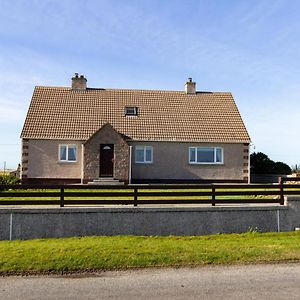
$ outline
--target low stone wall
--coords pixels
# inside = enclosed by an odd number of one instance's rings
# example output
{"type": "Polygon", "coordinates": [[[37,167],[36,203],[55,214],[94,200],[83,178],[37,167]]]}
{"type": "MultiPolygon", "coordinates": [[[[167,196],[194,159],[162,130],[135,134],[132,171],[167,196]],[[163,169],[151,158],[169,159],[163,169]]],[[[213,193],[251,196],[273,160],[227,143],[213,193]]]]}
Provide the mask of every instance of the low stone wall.
{"type": "Polygon", "coordinates": [[[165,208],[161,207],[156,208],[142,207],[107,208],[73,208],[69,207],[63,208],[33,209],[0,209],[0,240],[70,237],[72,236],[115,235],[202,235],[220,233],[239,233],[254,229],[262,232],[275,231],[293,231],[296,227],[300,227],[300,197],[296,198],[289,197],[284,206],[251,206],[229,207],[190,207],[186,208],[172,207],[165,208]]]}

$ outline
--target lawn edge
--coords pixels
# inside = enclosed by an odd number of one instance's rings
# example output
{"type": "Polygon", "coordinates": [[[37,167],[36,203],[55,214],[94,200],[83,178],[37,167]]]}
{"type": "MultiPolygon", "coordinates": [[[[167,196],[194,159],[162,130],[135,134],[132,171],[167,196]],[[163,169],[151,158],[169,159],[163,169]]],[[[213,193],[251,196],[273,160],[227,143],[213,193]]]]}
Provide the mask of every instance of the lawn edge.
{"type": "Polygon", "coordinates": [[[300,264],[300,259],[283,259],[279,260],[272,260],[239,262],[217,263],[191,264],[181,264],[159,265],[139,266],[129,267],[89,269],[82,269],[66,271],[52,270],[38,270],[8,271],[4,271],[0,270],[0,277],[23,277],[46,276],[58,276],[69,277],[67,276],[84,277],[94,276],[96,277],[100,274],[108,272],[121,271],[134,271],[152,269],[167,269],[196,268],[205,268],[224,267],[243,266],[266,265],[293,264],[300,264]]]}

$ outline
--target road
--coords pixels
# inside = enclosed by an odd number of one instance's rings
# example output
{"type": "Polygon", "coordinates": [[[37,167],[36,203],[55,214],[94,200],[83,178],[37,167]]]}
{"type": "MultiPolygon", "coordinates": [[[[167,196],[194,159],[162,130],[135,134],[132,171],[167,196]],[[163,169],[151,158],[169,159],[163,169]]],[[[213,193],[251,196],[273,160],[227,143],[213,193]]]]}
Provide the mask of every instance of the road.
{"type": "Polygon", "coordinates": [[[64,276],[0,277],[0,299],[11,300],[48,299],[46,300],[70,299],[74,300],[79,299],[131,299],[173,299],[256,299],[300,299],[300,263],[294,264],[255,265],[241,266],[226,266],[168,269],[152,269],[105,272],[97,274],[64,276]]]}

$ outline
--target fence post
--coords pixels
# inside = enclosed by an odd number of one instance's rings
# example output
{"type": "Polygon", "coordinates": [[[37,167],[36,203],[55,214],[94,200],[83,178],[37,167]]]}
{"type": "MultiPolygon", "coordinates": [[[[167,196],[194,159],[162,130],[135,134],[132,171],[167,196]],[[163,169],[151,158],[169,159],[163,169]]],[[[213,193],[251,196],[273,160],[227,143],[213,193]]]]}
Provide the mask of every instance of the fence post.
{"type": "Polygon", "coordinates": [[[215,206],[216,202],[215,195],[215,187],[213,183],[212,185],[212,195],[211,193],[212,197],[211,199],[212,201],[212,206],[215,206]]]}
{"type": "Polygon", "coordinates": [[[134,187],[134,206],[136,207],[138,204],[138,191],[137,187],[134,187]]]}
{"type": "Polygon", "coordinates": [[[63,185],[60,189],[60,207],[64,207],[64,188],[63,185]]]}
{"type": "Polygon", "coordinates": [[[284,188],[283,190],[284,178],[282,177],[279,178],[280,194],[280,205],[284,205],[284,188]]]}

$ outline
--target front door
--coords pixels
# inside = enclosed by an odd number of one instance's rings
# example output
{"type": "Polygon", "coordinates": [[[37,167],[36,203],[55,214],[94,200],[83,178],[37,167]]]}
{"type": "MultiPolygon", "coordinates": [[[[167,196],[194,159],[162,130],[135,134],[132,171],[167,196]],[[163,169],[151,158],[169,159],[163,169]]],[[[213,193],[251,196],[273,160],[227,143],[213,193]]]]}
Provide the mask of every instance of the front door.
{"type": "Polygon", "coordinates": [[[112,144],[101,144],[100,147],[100,177],[113,177],[114,161],[114,145],[112,144]]]}

